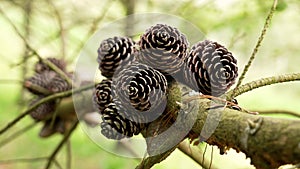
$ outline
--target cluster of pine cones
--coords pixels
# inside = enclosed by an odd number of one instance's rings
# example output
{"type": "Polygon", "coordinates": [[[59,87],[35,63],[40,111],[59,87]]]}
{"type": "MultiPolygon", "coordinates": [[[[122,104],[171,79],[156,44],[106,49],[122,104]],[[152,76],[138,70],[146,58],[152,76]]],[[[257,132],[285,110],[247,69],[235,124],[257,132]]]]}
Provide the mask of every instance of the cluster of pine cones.
{"type": "MultiPolygon", "coordinates": [[[[35,98],[31,101],[30,106],[36,103],[49,95],[60,92],[66,91],[72,89],[71,84],[68,84],[66,80],[62,78],[59,74],[54,71],[46,64],[41,60],[35,64],[35,74],[24,81],[24,86],[30,93],[34,95],[35,98]]],[[[51,100],[40,105],[30,112],[31,117],[37,121],[40,121],[44,123],[44,125],[39,134],[40,137],[47,137],[57,132],[63,134],[66,130],[68,118],[64,118],[60,116],[54,116],[54,112],[59,101],[57,100],[51,100]]],[[[54,58],[47,58],[47,60],[53,64],[62,71],[70,78],[72,78],[72,73],[66,71],[66,63],[62,60],[54,58]]]]}
{"type": "Polygon", "coordinates": [[[203,94],[208,95],[219,96],[225,93],[235,82],[238,72],[237,61],[225,47],[216,42],[208,40],[201,41],[190,47],[185,35],[181,33],[178,29],[164,24],[158,24],[151,27],[144,32],[137,43],[127,37],[115,37],[106,39],[101,42],[98,51],[98,57],[99,69],[106,79],[95,85],[95,89],[93,95],[94,104],[98,112],[102,115],[101,132],[107,138],[117,140],[139,134],[148,124],[160,115],[159,113],[164,111],[164,102],[166,99],[166,92],[168,88],[168,83],[173,82],[170,79],[183,83],[192,89],[203,94]]]}

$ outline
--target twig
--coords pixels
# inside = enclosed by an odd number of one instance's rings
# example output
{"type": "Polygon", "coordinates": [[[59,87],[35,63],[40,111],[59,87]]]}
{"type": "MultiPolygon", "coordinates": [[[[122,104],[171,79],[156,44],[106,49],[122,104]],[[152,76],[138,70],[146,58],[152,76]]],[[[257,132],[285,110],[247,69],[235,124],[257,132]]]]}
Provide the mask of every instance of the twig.
{"type": "MultiPolygon", "coordinates": [[[[191,146],[188,142],[184,141],[179,144],[178,149],[192,159],[203,168],[209,168],[209,166],[207,164],[209,163],[207,159],[203,157],[204,152],[197,146],[191,146]]],[[[213,164],[212,166],[212,169],[216,168],[213,164]]]]}
{"type": "Polygon", "coordinates": [[[37,91],[42,94],[44,95],[48,95],[51,94],[51,91],[37,84],[32,83],[27,81],[26,80],[24,84],[23,82],[23,87],[28,88],[26,89],[31,89],[35,91],[37,91]]]}
{"type": "Polygon", "coordinates": [[[300,73],[291,73],[293,74],[289,74],[283,75],[275,76],[259,79],[245,84],[239,87],[229,91],[226,94],[227,98],[233,98],[237,96],[252,90],[257,88],[273,84],[281,83],[286,82],[295,81],[299,81],[300,79],[300,73]]]}
{"type": "Polygon", "coordinates": [[[32,47],[31,46],[27,40],[20,32],[18,29],[9,18],[3,11],[0,7],[0,12],[5,19],[9,22],[14,29],[15,31],[18,35],[24,42],[26,46],[32,53],[32,55],[33,55],[37,56],[39,60],[40,60],[45,64],[48,66],[58,74],[70,85],[72,85],[72,80],[67,76],[65,72],[64,72],[56,66],[56,65],[49,61],[45,59],[43,59],[41,55],[32,47]]]}
{"type": "MultiPolygon", "coordinates": [[[[122,142],[118,142],[120,146],[121,146],[127,150],[133,157],[139,157],[139,155],[134,151],[133,146],[132,148],[130,144],[127,143],[129,142],[124,141],[126,142],[120,141],[122,142]]],[[[138,160],[140,159],[136,158],[134,159],[138,160]]]]}
{"type": "Polygon", "coordinates": [[[38,122],[32,122],[34,123],[30,124],[27,126],[16,132],[4,140],[0,143],[0,147],[2,147],[13,140],[17,138],[23,134],[27,131],[34,127],[37,123],[38,122]]]}
{"type": "Polygon", "coordinates": [[[208,144],[205,144],[205,147],[203,152],[202,157],[201,165],[204,166],[205,165],[204,161],[205,157],[205,154],[207,151],[208,144]]]}
{"type": "Polygon", "coordinates": [[[39,59],[40,60],[45,64],[51,68],[53,70],[65,80],[66,80],[66,82],[70,85],[72,85],[72,81],[65,72],[64,72],[54,64],[46,59],[43,59],[40,55],[36,53],[36,55],[39,59]]]}
{"type": "Polygon", "coordinates": [[[71,93],[78,93],[82,91],[90,89],[94,87],[94,84],[90,84],[92,85],[87,85],[74,90],[70,90],[63,92],[57,93],[46,97],[40,100],[33,105],[31,106],[17,117],[12,121],[7,124],[4,128],[0,130],[0,135],[7,131],[9,129],[13,126],[23,118],[40,105],[46,102],[59,98],[67,97],[71,95],[73,94],[71,93]]]}
{"type": "Polygon", "coordinates": [[[75,130],[79,122],[77,119],[72,125],[70,129],[65,135],[64,137],[55,149],[48,159],[48,161],[46,165],[45,169],[49,169],[51,166],[52,162],[55,158],[57,154],[65,143],[69,138],[74,130],[75,130]]]}
{"type": "MultiPolygon", "coordinates": [[[[47,157],[38,157],[36,158],[24,158],[14,159],[4,160],[0,160],[0,164],[5,164],[16,163],[21,162],[26,163],[30,163],[40,161],[46,160],[49,158],[47,157]]],[[[59,161],[54,160],[54,162],[57,168],[58,167],[60,169],[62,169],[61,165],[57,162],[59,161]]]]}
{"type": "Polygon", "coordinates": [[[66,145],[66,158],[67,156],[66,161],[66,169],[71,169],[72,159],[72,152],[71,141],[72,140],[68,139],[66,145]]]}
{"type": "Polygon", "coordinates": [[[213,160],[213,152],[214,148],[215,147],[211,146],[211,156],[209,165],[209,169],[211,169],[213,160]]]}
{"type": "Polygon", "coordinates": [[[96,30],[97,29],[97,25],[102,21],[105,16],[115,0],[107,0],[105,4],[102,6],[106,6],[105,7],[103,11],[99,17],[95,19],[87,33],[85,37],[74,51],[72,55],[71,54],[72,58],[76,58],[74,57],[77,56],[79,52],[85,44],[85,43],[96,30]]]}
{"type": "Polygon", "coordinates": [[[0,79],[0,84],[17,84],[15,85],[23,84],[23,81],[22,80],[12,79],[0,79]]]}
{"type": "Polygon", "coordinates": [[[290,111],[284,110],[267,110],[263,111],[257,111],[261,114],[284,114],[294,116],[300,118],[300,113],[298,113],[290,111]]]}
{"type": "Polygon", "coordinates": [[[176,148],[176,146],[167,151],[163,153],[153,156],[147,157],[147,158],[142,160],[142,162],[135,168],[138,169],[149,169],[156,164],[159,163],[167,158],[176,148]]]}
{"type": "MultiPolygon", "coordinates": [[[[32,6],[32,2],[34,1],[26,1],[25,5],[24,9],[23,7],[25,13],[24,24],[25,35],[24,36],[25,39],[29,39],[31,31],[30,26],[31,22],[32,6]]],[[[28,46],[27,45],[24,49],[23,54],[23,64],[21,76],[22,79],[25,79],[26,75],[28,70],[27,69],[28,64],[27,63],[27,59],[30,57],[29,52],[28,46]]],[[[25,98],[24,97],[24,90],[21,90],[20,96],[21,102],[23,102],[25,98]]]]}
{"type": "Polygon", "coordinates": [[[253,61],[254,60],[259,48],[260,47],[263,40],[266,34],[266,32],[269,26],[272,19],[273,13],[275,12],[277,4],[277,0],[274,0],[273,4],[267,17],[262,31],[257,42],[255,47],[249,59],[242,72],[242,73],[239,78],[236,86],[233,91],[232,95],[233,96],[229,95],[229,99],[232,99],[235,94],[235,90],[240,86],[253,61]]]}
{"type": "Polygon", "coordinates": [[[61,15],[57,8],[51,0],[47,0],[47,1],[53,9],[55,15],[59,26],[59,31],[61,42],[61,48],[62,58],[65,58],[66,52],[66,47],[65,49],[66,45],[65,34],[65,30],[61,16],[61,15]]]}

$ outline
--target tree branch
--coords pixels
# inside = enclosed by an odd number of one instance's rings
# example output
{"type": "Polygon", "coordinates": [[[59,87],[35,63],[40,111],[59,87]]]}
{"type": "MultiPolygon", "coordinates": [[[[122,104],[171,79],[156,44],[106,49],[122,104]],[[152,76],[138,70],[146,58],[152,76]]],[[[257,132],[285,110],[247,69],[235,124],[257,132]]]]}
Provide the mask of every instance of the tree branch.
{"type": "Polygon", "coordinates": [[[247,92],[257,88],[262,87],[273,84],[281,83],[285,82],[298,81],[300,80],[300,73],[291,73],[293,74],[288,74],[284,75],[274,76],[260,79],[250,82],[232,90],[226,93],[227,99],[229,99],[232,95],[232,99],[233,98],[247,92]]]}
{"type": "MultiPolygon", "coordinates": [[[[260,47],[263,40],[266,34],[268,28],[272,19],[273,14],[276,10],[277,2],[277,0],[274,0],[273,3],[273,4],[266,19],[265,23],[258,40],[254,49],[249,59],[242,72],[242,73],[239,78],[235,88],[236,89],[240,86],[253,61],[254,60],[259,48],[260,47]]],[[[229,95],[230,100],[232,99],[235,94],[235,90],[232,91],[234,92],[230,94],[232,95],[229,95]]]]}
{"type": "Polygon", "coordinates": [[[12,121],[8,123],[7,124],[5,127],[0,130],[0,135],[1,135],[16,124],[18,122],[31,112],[33,110],[39,106],[40,105],[46,102],[57,99],[57,98],[61,98],[71,96],[73,92],[73,94],[81,92],[85,90],[86,90],[90,89],[94,87],[94,84],[90,84],[92,85],[87,85],[74,90],[70,90],[63,92],[57,93],[46,97],[38,101],[38,102],[31,106],[17,117],[12,121]]]}
{"type": "Polygon", "coordinates": [[[300,118],[300,113],[295,112],[291,111],[283,110],[264,110],[260,111],[256,111],[260,113],[258,114],[281,114],[290,115],[295,117],[300,118]]]}
{"type": "Polygon", "coordinates": [[[31,129],[37,125],[35,124],[39,123],[35,121],[35,122],[32,123],[27,126],[24,127],[8,137],[0,142],[0,148],[2,147],[13,140],[26,133],[26,131],[30,130],[31,129]]]}
{"type": "Polygon", "coordinates": [[[252,115],[229,109],[220,109],[217,111],[208,111],[211,103],[208,99],[199,100],[199,109],[196,121],[193,127],[192,131],[198,134],[202,133],[201,138],[206,138],[206,142],[212,145],[216,145],[221,149],[221,153],[230,148],[241,151],[246,154],[246,156],[251,158],[251,163],[259,169],[272,168],[276,168],[285,164],[296,164],[300,162],[300,120],[275,118],[269,117],[264,117],[256,115],[252,115]],[[213,118],[221,115],[221,118],[217,127],[212,133],[208,133],[211,131],[201,131],[209,114],[213,118]],[[207,139],[205,134],[211,134],[207,139]]]}
{"type": "MultiPolygon", "coordinates": [[[[247,157],[250,157],[252,163],[256,168],[261,169],[276,168],[282,165],[289,164],[296,164],[300,163],[300,120],[296,119],[283,119],[249,114],[226,108],[222,105],[219,106],[211,100],[203,98],[198,100],[192,105],[199,106],[199,109],[192,109],[189,113],[184,124],[194,124],[191,131],[200,136],[200,141],[205,141],[209,144],[218,146],[222,155],[229,149],[232,148],[239,152],[245,153],[247,157]]],[[[240,94],[255,88],[270,84],[270,82],[275,83],[285,81],[289,81],[293,79],[299,79],[299,74],[293,74],[290,76],[282,76],[263,79],[262,81],[268,83],[259,83],[256,81],[248,83],[254,85],[245,85],[245,89],[240,86],[238,92],[240,94]]],[[[167,107],[168,111],[173,113],[175,118],[179,111],[177,106],[172,103],[182,99],[177,97],[181,97],[175,86],[171,86],[174,87],[168,93],[168,103],[167,107]]],[[[160,162],[168,156],[172,152],[169,152],[156,156],[149,157],[147,161],[143,161],[138,168],[146,167],[146,168],[160,162]]],[[[158,140],[159,145],[173,141],[171,136],[164,141],[158,140]]],[[[149,150],[149,146],[155,148],[155,144],[147,144],[149,150]]],[[[184,103],[180,106],[186,106],[184,103]]],[[[160,122],[164,124],[168,122],[160,122]]],[[[155,123],[153,127],[155,130],[155,123]]]]}
{"type": "MultiPolygon", "coordinates": [[[[17,163],[22,163],[20,162],[27,163],[31,163],[41,161],[47,160],[49,158],[45,157],[39,157],[35,158],[24,158],[14,159],[4,160],[0,160],[0,164],[4,164],[17,163]]],[[[54,164],[55,164],[57,168],[62,169],[61,165],[57,162],[59,161],[54,160],[54,164]]]]}
{"type": "Polygon", "coordinates": [[[51,166],[52,162],[55,158],[57,154],[60,150],[62,147],[66,142],[68,140],[72,133],[76,128],[79,122],[78,120],[76,121],[72,124],[72,125],[70,129],[66,134],[62,140],[58,145],[50,156],[46,165],[45,169],[49,169],[51,166]]]}
{"type": "Polygon", "coordinates": [[[201,166],[206,169],[211,168],[209,169],[215,169],[218,167],[214,166],[214,162],[211,167],[208,165],[210,165],[210,161],[206,158],[203,158],[203,154],[205,154],[205,152],[198,147],[188,144],[188,142],[184,141],[179,144],[178,149],[188,156],[201,166]]]}

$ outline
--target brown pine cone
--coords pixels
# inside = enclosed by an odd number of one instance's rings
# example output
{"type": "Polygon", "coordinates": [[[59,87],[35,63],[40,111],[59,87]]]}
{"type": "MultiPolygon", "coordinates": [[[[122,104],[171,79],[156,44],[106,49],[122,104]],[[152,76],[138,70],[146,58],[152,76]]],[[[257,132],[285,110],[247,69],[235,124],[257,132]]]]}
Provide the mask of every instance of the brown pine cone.
{"type": "Polygon", "coordinates": [[[133,54],[135,51],[135,42],[131,39],[127,37],[112,37],[114,38],[109,38],[102,41],[99,48],[98,49],[98,56],[97,60],[99,64],[99,71],[100,69],[102,75],[108,78],[111,78],[120,66],[126,65],[133,61],[135,58],[133,54]]]}
{"type": "Polygon", "coordinates": [[[139,44],[141,50],[138,58],[140,62],[141,62],[156,69],[158,69],[164,73],[172,75],[176,74],[180,69],[180,67],[184,64],[184,60],[187,55],[187,50],[189,45],[187,40],[184,34],[183,34],[177,29],[173,27],[163,24],[157,24],[157,25],[150,27],[141,37],[139,44]]]}
{"type": "Polygon", "coordinates": [[[185,83],[189,86],[194,90],[201,92],[203,94],[208,95],[219,96],[223,94],[234,84],[238,74],[237,60],[233,57],[232,53],[228,51],[225,47],[221,45],[216,42],[205,40],[206,41],[199,42],[193,46],[188,57],[187,58],[184,73],[185,71],[185,83]]]}

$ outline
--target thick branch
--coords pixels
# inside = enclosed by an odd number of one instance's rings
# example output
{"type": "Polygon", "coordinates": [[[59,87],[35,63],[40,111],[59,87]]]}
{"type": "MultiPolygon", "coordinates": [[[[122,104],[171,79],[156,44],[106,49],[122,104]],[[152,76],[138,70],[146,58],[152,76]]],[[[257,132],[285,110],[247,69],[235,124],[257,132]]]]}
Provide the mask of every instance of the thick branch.
{"type": "Polygon", "coordinates": [[[208,111],[211,101],[204,99],[198,102],[200,106],[196,121],[193,127],[193,131],[198,134],[200,134],[208,115],[216,119],[220,116],[220,120],[217,127],[209,137],[205,138],[205,135],[210,133],[210,130],[202,131],[202,135],[200,137],[207,139],[206,142],[212,145],[217,145],[222,151],[233,147],[236,151],[241,151],[246,154],[246,156],[251,158],[251,162],[259,169],[270,168],[276,168],[285,164],[295,164],[300,163],[300,120],[275,118],[269,117],[264,117],[256,115],[252,115],[229,109],[220,109],[217,111],[208,111]]]}

